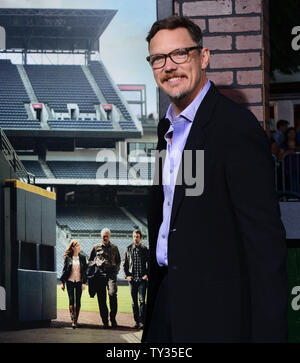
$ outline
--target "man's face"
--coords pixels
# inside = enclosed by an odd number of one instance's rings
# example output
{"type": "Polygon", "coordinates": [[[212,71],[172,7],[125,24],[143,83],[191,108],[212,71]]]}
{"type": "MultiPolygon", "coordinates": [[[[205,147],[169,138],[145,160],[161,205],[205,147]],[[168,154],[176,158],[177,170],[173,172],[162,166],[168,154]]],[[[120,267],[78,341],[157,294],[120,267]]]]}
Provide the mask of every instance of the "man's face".
{"type": "Polygon", "coordinates": [[[141,242],[141,237],[139,233],[134,233],[133,236],[133,240],[135,245],[139,245],[141,242]]]}
{"type": "Polygon", "coordinates": [[[107,230],[107,232],[104,232],[102,236],[102,241],[106,246],[110,241],[110,234],[107,230]]]}
{"type": "MultiPolygon", "coordinates": [[[[158,86],[169,96],[173,104],[181,104],[185,108],[197,95],[204,86],[206,82],[205,70],[209,61],[209,52],[207,48],[202,48],[200,55],[197,49],[190,51],[188,59],[185,63],[179,64],[174,63],[169,57],[166,59],[166,63],[164,67],[159,69],[153,69],[154,77],[158,86]]],[[[160,54],[167,54],[175,49],[196,46],[187,29],[181,27],[172,30],[164,29],[157,32],[150,42],[149,49],[149,55],[160,54]]]]}

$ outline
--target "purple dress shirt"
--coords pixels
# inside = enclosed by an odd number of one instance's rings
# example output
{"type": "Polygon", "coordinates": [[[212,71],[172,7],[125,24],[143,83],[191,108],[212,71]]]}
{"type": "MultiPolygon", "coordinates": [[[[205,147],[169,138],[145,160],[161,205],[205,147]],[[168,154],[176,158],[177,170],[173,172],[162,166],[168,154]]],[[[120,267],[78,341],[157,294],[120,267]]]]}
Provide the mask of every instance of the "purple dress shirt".
{"type": "Polygon", "coordinates": [[[163,189],[164,193],[163,212],[163,220],[159,230],[157,242],[156,255],[157,261],[160,266],[168,265],[168,240],[170,225],[170,221],[173,202],[174,193],[178,171],[180,164],[183,150],[190,131],[191,126],[197,111],[201,103],[210,87],[210,81],[208,80],[205,86],[196,97],[190,105],[177,116],[175,114],[172,104],[169,105],[166,116],[170,122],[170,126],[164,137],[167,143],[166,156],[163,171],[163,189]]]}

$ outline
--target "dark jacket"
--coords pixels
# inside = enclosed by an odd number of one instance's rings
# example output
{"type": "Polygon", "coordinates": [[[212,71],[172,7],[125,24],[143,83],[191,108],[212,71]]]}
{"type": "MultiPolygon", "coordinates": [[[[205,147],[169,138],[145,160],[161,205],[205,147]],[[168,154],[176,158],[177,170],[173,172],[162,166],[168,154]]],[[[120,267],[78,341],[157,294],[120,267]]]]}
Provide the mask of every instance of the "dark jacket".
{"type": "MultiPolygon", "coordinates": [[[[173,201],[168,242],[168,281],[172,334],[175,342],[287,342],[287,314],[288,292],[286,270],[287,251],[284,228],[280,218],[280,211],[275,191],[273,163],[267,136],[263,129],[250,111],[226,98],[212,85],[197,111],[184,150],[204,150],[204,192],[197,196],[187,196],[186,192],[191,186],[183,184],[176,185],[173,201]]],[[[148,225],[150,261],[149,282],[146,319],[142,341],[146,341],[147,334],[156,296],[162,277],[156,258],[156,246],[159,229],[163,218],[162,209],[164,198],[162,183],[152,186],[149,202],[148,225]]],[[[169,121],[163,118],[158,124],[158,150],[166,150],[166,143],[164,136],[169,127],[169,121]]],[[[156,162],[155,177],[161,179],[162,168],[156,162]]],[[[195,176],[195,158],[192,164],[195,176]]]]}
{"type": "MultiPolygon", "coordinates": [[[[133,243],[126,247],[126,249],[124,255],[123,267],[124,271],[125,277],[132,276],[133,270],[133,249],[134,245],[133,243]]],[[[142,276],[147,275],[148,275],[148,266],[149,252],[147,247],[142,244],[140,245],[141,251],[141,260],[142,276]]]]}
{"type": "MultiPolygon", "coordinates": [[[[72,271],[72,267],[73,263],[72,256],[67,255],[64,260],[64,265],[62,274],[60,278],[63,284],[64,283],[67,281],[72,271]]],[[[79,253],[80,269],[81,278],[81,282],[85,284],[87,283],[86,270],[87,266],[86,257],[81,253],[79,253]]]]}
{"type": "Polygon", "coordinates": [[[117,246],[110,242],[109,243],[106,247],[103,242],[95,245],[92,250],[89,258],[89,262],[95,260],[95,258],[98,259],[98,263],[100,270],[101,270],[105,273],[115,273],[117,274],[119,272],[121,260],[118,248],[117,246]]]}

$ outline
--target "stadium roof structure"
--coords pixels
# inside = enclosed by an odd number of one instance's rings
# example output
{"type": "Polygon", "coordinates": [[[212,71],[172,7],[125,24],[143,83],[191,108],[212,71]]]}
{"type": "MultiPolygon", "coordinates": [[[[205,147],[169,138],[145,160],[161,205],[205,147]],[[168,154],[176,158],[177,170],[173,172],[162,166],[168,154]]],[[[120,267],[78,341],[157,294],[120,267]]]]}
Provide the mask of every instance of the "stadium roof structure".
{"type": "Polygon", "coordinates": [[[99,51],[99,39],[118,10],[74,9],[30,9],[2,8],[0,11],[0,26],[4,27],[6,34],[6,50],[3,52],[16,52],[20,51],[33,52],[49,52],[54,53],[58,52],[75,53],[99,51]]]}

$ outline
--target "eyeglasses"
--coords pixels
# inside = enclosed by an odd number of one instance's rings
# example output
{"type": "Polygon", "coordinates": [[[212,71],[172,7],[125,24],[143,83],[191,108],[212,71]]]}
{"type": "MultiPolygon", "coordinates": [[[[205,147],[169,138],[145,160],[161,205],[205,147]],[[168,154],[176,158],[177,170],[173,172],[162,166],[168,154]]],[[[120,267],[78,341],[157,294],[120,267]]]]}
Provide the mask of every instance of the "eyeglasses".
{"type": "Polygon", "coordinates": [[[185,63],[188,59],[189,53],[191,50],[198,49],[202,49],[202,46],[198,45],[200,46],[196,46],[184,48],[178,48],[167,54],[157,54],[151,55],[146,57],[146,59],[150,64],[153,69],[159,69],[164,67],[166,63],[166,59],[169,57],[175,64],[180,64],[185,63]]]}

